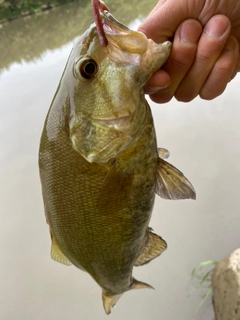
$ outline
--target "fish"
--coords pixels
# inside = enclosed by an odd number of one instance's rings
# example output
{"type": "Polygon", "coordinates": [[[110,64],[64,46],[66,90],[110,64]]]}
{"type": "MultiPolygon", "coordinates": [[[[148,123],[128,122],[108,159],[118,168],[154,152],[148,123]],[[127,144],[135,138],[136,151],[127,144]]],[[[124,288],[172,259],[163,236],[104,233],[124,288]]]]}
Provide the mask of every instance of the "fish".
{"type": "Polygon", "coordinates": [[[167,41],[161,44],[157,44],[140,32],[131,30],[116,19],[104,4],[95,2],[93,9],[98,18],[75,43],[67,62],[46,118],[41,138],[39,152],[39,168],[45,214],[51,237],[51,255],[52,259],[66,265],[72,265],[90,274],[101,288],[103,305],[106,314],[110,314],[111,310],[123,293],[132,289],[153,288],[148,284],[137,280],[132,276],[134,266],[142,266],[159,256],[167,247],[167,243],[149,227],[150,220],[154,204],[155,194],[166,199],[196,199],[195,191],[192,185],[180,171],[165,160],[170,154],[165,148],[158,148],[152,114],[145,97],[143,88],[153,73],[165,63],[171,51],[171,43],[167,41]]]}

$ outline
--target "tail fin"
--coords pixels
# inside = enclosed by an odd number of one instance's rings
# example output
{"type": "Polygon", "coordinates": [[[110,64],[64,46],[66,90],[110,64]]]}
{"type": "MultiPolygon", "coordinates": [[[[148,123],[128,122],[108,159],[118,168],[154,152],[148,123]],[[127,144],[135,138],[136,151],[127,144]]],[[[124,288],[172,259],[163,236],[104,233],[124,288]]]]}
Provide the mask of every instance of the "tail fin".
{"type": "Polygon", "coordinates": [[[109,296],[105,295],[103,291],[102,293],[102,297],[104,309],[107,315],[108,313],[108,316],[111,312],[111,309],[115,306],[118,300],[121,296],[122,294],[115,295],[109,296]]]}
{"type": "MultiPolygon", "coordinates": [[[[109,296],[102,292],[102,294],[103,306],[106,313],[107,314],[109,315],[111,313],[111,309],[115,306],[117,302],[122,295],[123,294],[120,294],[109,296]]],[[[132,284],[129,289],[129,290],[134,289],[138,289],[147,288],[154,289],[153,287],[143,282],[141,282],[135,279],[134,278],[132,284]]]]}

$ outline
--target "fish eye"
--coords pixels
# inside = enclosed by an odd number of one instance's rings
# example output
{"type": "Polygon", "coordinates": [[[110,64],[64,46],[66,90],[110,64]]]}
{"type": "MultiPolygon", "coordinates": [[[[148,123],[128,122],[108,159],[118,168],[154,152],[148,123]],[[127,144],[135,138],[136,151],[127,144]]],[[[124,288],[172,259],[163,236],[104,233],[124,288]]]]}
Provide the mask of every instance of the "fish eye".
{"type": "Polygon", "coordinates": [[[82,77],[86,79],[90,79],[94,77],[96,74],[98,70],[98,67],[95,61],[91,59],[90,59],[83,61],[83,62],[80,66],[79,70],[82,77]]]}

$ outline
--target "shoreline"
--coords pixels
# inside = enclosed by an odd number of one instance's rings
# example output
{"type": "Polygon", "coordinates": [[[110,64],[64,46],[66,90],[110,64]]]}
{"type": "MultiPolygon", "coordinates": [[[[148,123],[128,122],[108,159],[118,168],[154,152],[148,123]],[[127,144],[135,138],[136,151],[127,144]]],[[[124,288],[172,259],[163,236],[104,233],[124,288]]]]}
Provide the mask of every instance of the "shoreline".
{"type": "MultiPolygon", "coordinates": [[[[17,9],[20,10],[20,13],[15,15],[14,12],[17,12],[13,10],[13,14],[12,16],[8,16],[7,12],[6,14],[5,12],[6,18],[0,18],[0,28],[5,24],[6,24],[15,20],[21,19],[22,18],[26,18],[33,15],[44,13],[53,9],[57,7],[74,1],[75,0],[67,0],[64,2],[48,4],[44,4],[31,10],[25,11],[21,7],[17,9]]],[[[0,11],[4,11],[2,8],[2,3],[0,6],[0,11]]]]}

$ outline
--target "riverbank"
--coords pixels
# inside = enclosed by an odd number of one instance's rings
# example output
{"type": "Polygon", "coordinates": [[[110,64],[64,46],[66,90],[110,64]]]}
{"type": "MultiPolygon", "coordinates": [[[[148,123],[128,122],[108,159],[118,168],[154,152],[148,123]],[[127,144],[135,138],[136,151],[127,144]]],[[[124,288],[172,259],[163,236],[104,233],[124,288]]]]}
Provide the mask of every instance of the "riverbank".
{"type": "Polygon", "coordinates": [[[62,4],[68,3],[73,1],[75,0],[19,0],[0,0],[0,24],[22,17],[28,16],[37,13],[46,11],[51,9],[62,4]]]}

